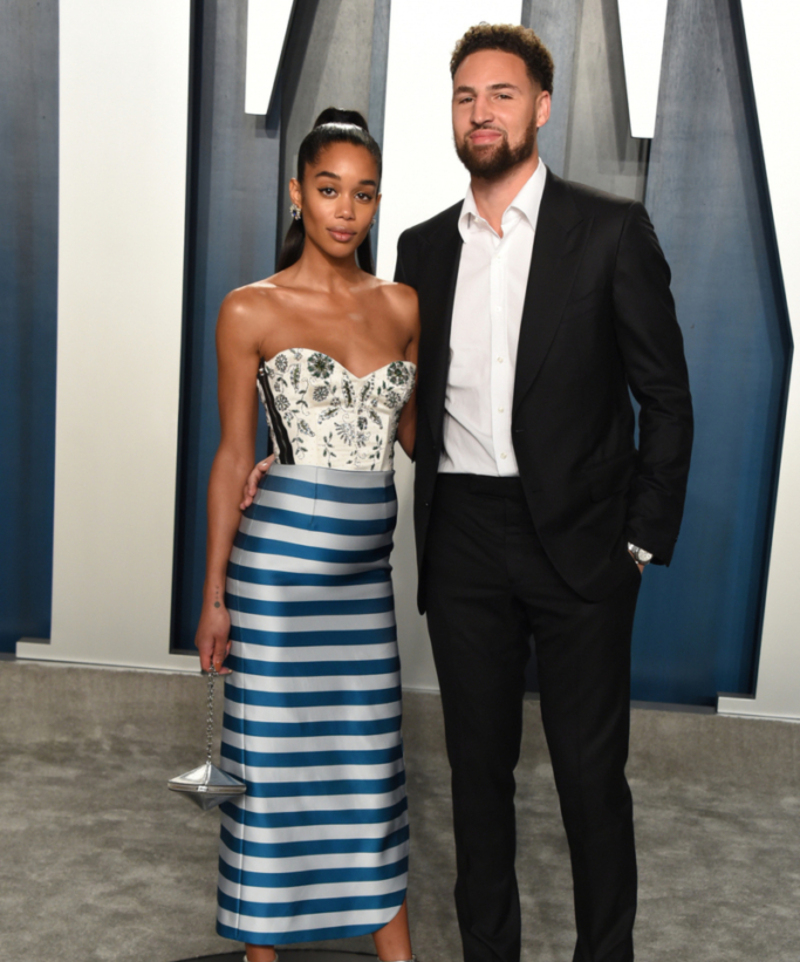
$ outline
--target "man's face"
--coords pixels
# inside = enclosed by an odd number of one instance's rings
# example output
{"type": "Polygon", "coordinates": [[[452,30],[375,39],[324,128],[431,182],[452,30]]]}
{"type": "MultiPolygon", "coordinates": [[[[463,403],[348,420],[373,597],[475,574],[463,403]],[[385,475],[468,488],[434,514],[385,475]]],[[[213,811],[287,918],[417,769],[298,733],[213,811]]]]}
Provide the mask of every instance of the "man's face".
{"type": "Polygon", "coordinates": [[[482,50],[467,56],[457,69],[454,79],[452,109],[454,139],[458,156],[473,176],[494,181],[533,155],[536,147],[536,131],[549,117],[550,95],[529,77],[524,61],[514,54],[498,50],[482,50]]]}

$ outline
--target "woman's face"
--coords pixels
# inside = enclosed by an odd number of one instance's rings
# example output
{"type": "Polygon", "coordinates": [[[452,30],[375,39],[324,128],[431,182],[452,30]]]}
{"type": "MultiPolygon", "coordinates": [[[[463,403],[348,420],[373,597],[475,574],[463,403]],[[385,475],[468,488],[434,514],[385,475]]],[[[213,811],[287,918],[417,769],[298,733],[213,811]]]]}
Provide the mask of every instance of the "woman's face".
{"type": "Polygon", "coordinates": [[[294,178],[290,183],[290,192],[293,202],[300,206],[307,240],[330,256],[340,258],[352,255],[366,237],[379,203],[377,166],[370,152],[364,147],[345,142],[331,144],[320,153],[316,163],[306,166],[302,185],[294,178]]]}

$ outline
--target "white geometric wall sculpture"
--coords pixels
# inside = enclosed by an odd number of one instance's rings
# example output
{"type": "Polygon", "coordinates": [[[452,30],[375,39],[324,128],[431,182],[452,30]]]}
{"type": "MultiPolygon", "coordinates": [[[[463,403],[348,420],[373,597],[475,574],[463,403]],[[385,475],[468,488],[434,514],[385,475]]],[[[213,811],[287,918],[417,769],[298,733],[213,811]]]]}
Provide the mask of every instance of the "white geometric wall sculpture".
{"type": "MultiPolygon", "coordinates": [[[[800,338],[800,183],[796,168],[800,139],[794,118],[797,101],[797,47],[800,40],[800,6],[783,0],[741,0],[764,159],[790,321],[795,344],[800,338]]],[[[800,594],[797,571],[797,553],[800,542],[800,381],[795,358],[787,405],[765,611],[755,697],[719,697],[719,712],[800,721],[800,594]]]]}
{"type": "Polygon", "coordinates": [[[632,137],[650,139],[654,137],[666,22],[667,0],[618,0],[618,5],[631,135],[632,137]]]}
{"type": "Polygon", "coordinates": [[[268,111],[273,94],[294,5],[294,0],[248,0],[245,86],[245,114],[265,115],[268,111]]]}
{"type": "Polygon", "coordinates": [[[61,0],[59,7],[59,185],[57,393],[52,629],[50,644],[18,643],[17,657],[195,671],[196,659],[169,654],[181,365],[191,3],[187,0],[120,0],[99,4],[94,0],[61,0]],[[112,121],[123,115],[124,126],[112,121]]]}

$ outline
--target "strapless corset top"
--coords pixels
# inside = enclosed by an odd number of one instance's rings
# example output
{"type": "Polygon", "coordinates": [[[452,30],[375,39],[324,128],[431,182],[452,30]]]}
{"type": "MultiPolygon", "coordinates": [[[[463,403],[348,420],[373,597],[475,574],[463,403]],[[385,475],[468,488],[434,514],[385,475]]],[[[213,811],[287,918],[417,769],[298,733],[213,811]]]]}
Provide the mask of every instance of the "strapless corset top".
{"type": "Polygon", "coordinates": [[[339,469],[384,471],[392,468],[397,426],[402,410],[414,388],[416,365],[406,360],[393,361],[363,377],[357,377],[340,363],[326,354],[306,348],[290,348],[260,363],[258,374],[258,387],[270,429],[273,451],[279,464],[302,464],[339,469]]]}

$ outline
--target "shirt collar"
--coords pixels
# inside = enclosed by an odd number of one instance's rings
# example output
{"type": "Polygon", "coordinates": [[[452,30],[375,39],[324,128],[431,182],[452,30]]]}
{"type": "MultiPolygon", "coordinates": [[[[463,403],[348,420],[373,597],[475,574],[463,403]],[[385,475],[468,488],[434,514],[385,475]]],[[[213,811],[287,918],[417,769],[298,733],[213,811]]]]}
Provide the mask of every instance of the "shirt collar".
{"type": "MultiPolygon", "coordinates": [[[[503,216],[504,220],[512,209],[526,218],[535,232],[542,197],[546,181],[546,167],[540,158],[537,168],[509,205],[503,216]]],[[[474,221],[480,218],[470,184],[463,203],[458,222],[458,227],[463,240],[467,241],[467,235],[474,221]]]]}

